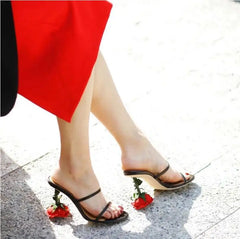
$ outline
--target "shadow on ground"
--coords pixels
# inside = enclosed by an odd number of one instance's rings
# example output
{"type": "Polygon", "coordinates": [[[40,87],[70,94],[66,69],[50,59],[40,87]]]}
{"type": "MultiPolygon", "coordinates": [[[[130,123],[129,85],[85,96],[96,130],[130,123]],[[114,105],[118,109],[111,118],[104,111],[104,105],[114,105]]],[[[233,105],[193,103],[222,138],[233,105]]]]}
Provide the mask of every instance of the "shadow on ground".
{"type": "Polygon", "coordinates": [[[160,192],[155,190],[154,197],[154,204],[138,213],[142,213],[143,221],[130,217],[131,220],[122,223],[118,225],[109,226],[95,225],[89,223],[85,225],[71,225],[74,237],[79,238],[118,238],[153,238],[172,239],[170,238],[179,239],[177,238],[185,239],[192,238],[191,236],[185,228],[184,225],[188,220],[189,214],[195,199],[200,195],[201,189],[198,185],[194,183],[183,189],[174,192],[168,191],[160,192]],[[139,230],[139,226],[143,228],[142,233],[134,232],[134,228],[139,230]]]}
{"type": "Polygon", "coordinates": [[[28,185],[27,181],[30,177],[24,170],[14,163],[14,162],[1,148],[1,160],[4,160],[4,164],[8,164],[13,165],[17,169],[1,177],[1,239],[12,238],[56,238],[53,231],[49,221],[45,214],[45,210],[42,206],[40,202],[35,194],[28,185]]]}

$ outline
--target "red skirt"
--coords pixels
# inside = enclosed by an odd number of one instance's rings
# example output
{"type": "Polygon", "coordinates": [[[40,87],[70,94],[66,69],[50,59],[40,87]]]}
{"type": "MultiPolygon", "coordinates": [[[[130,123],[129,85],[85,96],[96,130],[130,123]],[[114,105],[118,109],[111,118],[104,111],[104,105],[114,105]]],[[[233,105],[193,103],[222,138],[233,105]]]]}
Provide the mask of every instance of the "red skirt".
{"type": "Polygon", "coordinates": [[[80,100],[86,86],[98,54],[100,42],[111,10],[112,4],[106,1],[13,1],[12,5],[16,37],[17,42],[19,77],[19,88],[18,93],[25,97],[34,103],[57,116],[69,122],[80,100]]]}

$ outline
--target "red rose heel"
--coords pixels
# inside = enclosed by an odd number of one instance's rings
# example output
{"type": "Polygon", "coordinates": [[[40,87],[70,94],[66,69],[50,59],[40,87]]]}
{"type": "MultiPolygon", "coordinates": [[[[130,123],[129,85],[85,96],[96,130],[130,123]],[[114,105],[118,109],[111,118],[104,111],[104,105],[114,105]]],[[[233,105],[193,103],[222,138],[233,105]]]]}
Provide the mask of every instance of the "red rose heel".
{"type": "Polygon", "coordinates": [[[56,188],[55,191],[53,198],[54,202],[51,206],[50,205],[47,209],[46,213],[50,219],[55,218],[63,218],[67,217],[71,215],[69,210],[68,206],[67,206],[60,201],[61,197],[59,194],[60,193],[56,188]]]}
{"type": "Polygon", "coordinates": [[[142,209],[146,207],[153,202],[153,198],[148,194],[146,192],[142,192],[140,186],[142,184],[142,180],[141,180],[137,178],[133,177],[133,179],[134,187],[137,192],[133,194],[133,199],[135,200],[131,203],[133,207],[137,210],[138,210],[142,209]]]}

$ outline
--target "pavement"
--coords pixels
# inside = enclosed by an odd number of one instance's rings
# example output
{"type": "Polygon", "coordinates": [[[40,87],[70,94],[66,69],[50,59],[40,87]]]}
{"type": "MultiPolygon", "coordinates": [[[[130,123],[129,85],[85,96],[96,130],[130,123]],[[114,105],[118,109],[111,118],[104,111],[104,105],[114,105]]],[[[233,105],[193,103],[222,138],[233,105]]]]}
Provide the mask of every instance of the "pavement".
{"type": "Polygon", "coordinates": [[[46,208],[52,203],[52,191],[46,180],[58,162],[59,152],[59,135],[56,120],[54,116],[19,96],[14,110],[7,116],[0,119],[1,171],[1,238],[32,239],[46,239],[98,238],[109,239],[139,238],[184,239],[192,238],[205,239],[240,239],[239,219],[240,215],[240,76],[240,5],[239,1],[223,0],[178,1],[148,0],[114,1],[114,5],[102,43],[101,49],[108,63],[120,94],[131,116],[157,149],[170,161],[195,174],[196,178],[193,183],[186,188],[174,191],[154,191],[144,182],[143,187],[154,199],[154,203],[140,212],[132,208],[130,199],[133,189],[132,180],[123,176],[120,161],[121,154],[118,145],[104,127],[92,115],[90,123],[90,146],[93,165],[103,191],[109,199],[122,205],[130,215],[127,221],[114,226],[94,225],[84,220],[68,198],[63,197],[63,201],[70,207],[73,216],[66,219],[49,220],[45,213],[46,208]]]}

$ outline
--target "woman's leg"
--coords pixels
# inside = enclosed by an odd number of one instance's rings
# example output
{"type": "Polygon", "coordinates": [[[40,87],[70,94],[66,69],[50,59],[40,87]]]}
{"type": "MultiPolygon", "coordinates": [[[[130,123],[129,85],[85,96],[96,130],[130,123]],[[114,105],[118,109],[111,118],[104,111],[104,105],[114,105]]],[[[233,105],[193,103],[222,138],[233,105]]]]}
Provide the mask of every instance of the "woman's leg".
{"type": "MultiPolygon", "coordinates": [[[[93,94],[91,110],[94,114],[107,128],[115,138],[121,147],[122,155],[122,166],[124,170],[129,169],[142,169],[157,173],[162,171],[166,167],[168,163],[143,135],[141,131],[136,126],[125,109],[116,89],[109,71],[104,59],[100,52],[95,67],[95,76],[93,94]]],[[[182,180],[182,177],[180,173],[172,168],[160,178],[167,182],[177,182],[182,180]]],[[[186,176],[187,180],[189,177],[187,174],[186,176]]]]}
{"type": "MultiPolygon", "coordinates": [[[[53,180],[68,190],[77,198],[81,198],[90,194],[99,189],[99,184],[91,165],[89,149],[89,137],[88,133],[89,121],[89,117],[93,90],[93,86],[95,75],[95,70],[93,70],[92,74],[79,104],[72,118],[71,124],[59,118],[58,119],[61,141],[61,152],[59,164],[59,167],[52,176],[53,180]]],[[[101,192],[93,197],[81,203],[84,208],[93,215],[97,216],[102,210],[107,203],[101,192]]],[[[118,207],[113,205],[102,215],[106,218],[113,218],[119,216],[123,211],[122,207],[118,207]]]]}

